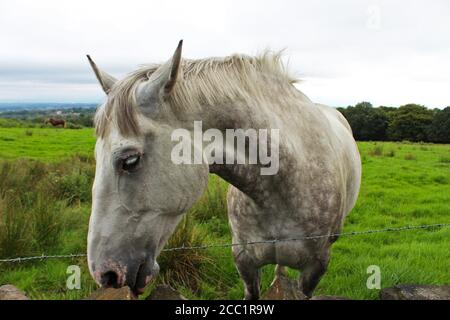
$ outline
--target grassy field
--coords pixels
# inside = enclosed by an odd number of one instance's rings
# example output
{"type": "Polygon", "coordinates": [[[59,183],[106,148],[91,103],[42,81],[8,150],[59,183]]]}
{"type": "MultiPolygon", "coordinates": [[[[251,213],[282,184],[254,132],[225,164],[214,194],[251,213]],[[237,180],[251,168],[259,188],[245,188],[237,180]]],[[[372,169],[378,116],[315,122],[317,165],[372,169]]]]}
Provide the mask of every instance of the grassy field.
{"type": "MultiPolygon", "coordinates": [[[[86,251],[86,236],[90,207],[90,187],[94,173],[94,164],[91,156],[94,143],[92,130],[33,129],[3,128],[0,132],[0,258],[29,255],[78,253],[86,251]]],[[[345,232],[423,224],[450,223],[450,145],[366,142],[359,144],[363,165],[363,182],[358,202],[345,223],[345,232]]],[[[380,291],[366,289],[368,265],[380,266],[382,288],[401,283],[432,284],[450,284],[450,227],[436,230],[418,230],[339,238],[333,247],[330,266],[315,294],[342,295],[357,299],[376,299],[380,291]]],[[[157,282],[169,283],[191,299],[243,299],[243,287],[235,268],[229,248],[164,253],[159,260],[163,270],[157,282]]],[[[0,285],[8,283],[18,286],[35,299],[77,299],[85,297],[96,287],[89,275],[84,257],[77,259],[37,261],[17,264],[0,264],[0,285]],[[82,290],[66,290],[67,266],[77,264],[82,268],[82,290]]],[[[221,243],[231,241],[225,206],[226,183],[212,174],[207,192],[182,222],[167,246],[221,243]]],[[[266,290],[273,277],[273,266],[263,268],[262,291],[266,290]]],[[[294,278],[298,274],[291,270],[290,275],[294,278]]]]}
{"type": "Polygon", "coordinates": [[[25,158],[38,159],[44,161],[57,161],[69,156],[79,154],[79,155],[92,156],[92,151],[95,144],[95,138],[92,129],[87,128],[75,130],[70,130],[50,128],[0,128],[0,159],[8,159],[25,158]]]}

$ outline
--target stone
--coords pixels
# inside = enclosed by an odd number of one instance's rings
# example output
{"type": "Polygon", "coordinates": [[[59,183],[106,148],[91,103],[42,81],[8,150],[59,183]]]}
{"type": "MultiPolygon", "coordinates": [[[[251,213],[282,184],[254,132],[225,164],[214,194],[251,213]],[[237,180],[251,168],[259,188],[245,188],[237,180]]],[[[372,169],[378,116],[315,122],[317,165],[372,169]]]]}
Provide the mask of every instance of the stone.
{"type": "Polygon", "coordinates": [[[441,286],[425,285],[398,285],[388,288],[382,289],[380,292],[380,299],[383,300],[450,300],[450,286],[446,285],[441,286]]]}
{"type": "Polygon", "coordinates": [[[24,292],[12,285],[7,284],[9,285],[6,285],[0,286],[0,300],[29,300],[29,299],[25,294],[24,292]]]}
{"type": "Polygon", "coordinates": [[[267,291],[262,295],[261,300],[352,300],[348,298],[340,296],[315,296],[310,299],[299,290],[298,283],[296,280],[292,280],[287,277],[284,268],[280,268],[277,266],[275,278],[267,291]]]}
{"type": "Polygon", "coordinates": [[[283,275],[279,274],[281,275],[277,275],[267,291],[262,295],[261,300],[305,300],[308,298],[300,292],[297,281],[292,280],[283,275]]]}
{"type": "Polygon", "coordinates": [[[146,300],[189,300],[183,296],[177,291],[168,285],[157,285],[155,288],[147,298],[146,300]]]}
{"type": "Polygon", "coordinates": [[[131,291],[129,287],[123,287],[118,289],[112,288],[101,288],[93,292],[86,300],[136,300],[137,298],[133,292],[131,291]]]}

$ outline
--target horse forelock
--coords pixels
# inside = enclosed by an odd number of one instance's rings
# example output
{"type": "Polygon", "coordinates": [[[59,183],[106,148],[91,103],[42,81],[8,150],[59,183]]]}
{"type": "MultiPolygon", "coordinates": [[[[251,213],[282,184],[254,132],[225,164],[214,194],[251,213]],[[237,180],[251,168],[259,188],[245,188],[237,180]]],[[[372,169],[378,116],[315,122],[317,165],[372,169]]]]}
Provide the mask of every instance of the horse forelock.
{"type": "MultiPolygon", "coordinates": [[[[214,57],[196,60],[183,59],[181,65],[180,76],[173,90],[166,101],[176,110],[184,109],[201,104],[213,105],[222,102],[226,99],[231,100],[238,98],[248,100],[266,95],[271,90],[264,81],[258,81],[262,74],[277,79],[288,88],[298,80],[291,76],[281,61],[282,53],[267,51],[256,57],[237,54],[221,58],[214,57]]],[[[146,65],[128,75],[113,86],[106,102],[98,108],[94,121],[97,137],[105,138],[111,126],[116,127],[123,136],[137,136],[140,132],[138,121],[139,110],[136,100],[136,89],[140,83],[147,80],[150,76],[161,65],[146,65]]]]}

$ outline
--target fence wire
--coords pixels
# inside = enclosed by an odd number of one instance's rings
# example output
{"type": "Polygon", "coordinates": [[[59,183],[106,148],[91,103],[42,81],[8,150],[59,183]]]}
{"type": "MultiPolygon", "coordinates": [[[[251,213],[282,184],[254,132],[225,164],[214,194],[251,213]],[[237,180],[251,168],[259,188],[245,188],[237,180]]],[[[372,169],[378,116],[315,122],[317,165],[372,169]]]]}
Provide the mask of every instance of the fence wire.
{"type": "MultiPolygon", "coordinates": [[[[450,223],[441,223],[437,224],[421,225],[411,226],[393,227],[389,228],[360,231],[337,233],[323,235],[307,236],[296,238],[262,240],[237,243],[208,244],[195,246],[183,246],[163,249],[164,252],[186,250],[200,250],[214,248],[222,248],[253,245],[264,244],[274,244],[284,242],[311,240],[315,240],[325,238],[354,236],[374,234],[380,233],[408,231],[422,229],[438,229],[450,226],[450,223]]],[[[0,259],[0,263],[18,263],[36,260],[61,259],[67,259],[78,258],[88,256],[84,253],[79,253],[77,254],[45,255],[9,258],[5,259],[0,259]]]]}

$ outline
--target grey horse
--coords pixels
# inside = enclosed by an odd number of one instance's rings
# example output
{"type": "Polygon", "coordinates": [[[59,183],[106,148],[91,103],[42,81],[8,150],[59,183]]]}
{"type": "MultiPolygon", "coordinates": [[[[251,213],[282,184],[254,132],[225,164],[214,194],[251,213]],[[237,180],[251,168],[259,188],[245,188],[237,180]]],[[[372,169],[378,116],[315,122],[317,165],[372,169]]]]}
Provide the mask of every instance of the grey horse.
{"type": "MultiPolygon", "coordinates": [[[[354,206],[359,192],[361,173],[360,156],[349,125],[343,116],[335,109],[314,103],[294,86],[295,80],[282,65],[279,54],[267,52],[257,57],[242,55],[196,60],[182,59],[182,40],[173,55],[166,63],[145,66],[119,80],[100,70],[88,55],[89,61],[107,97],[106,102],[98,108],[95,119],[97,140],[95,149],[96,171],[93,189],[93,198],[88,237],[88,265],[93,278],[104,287],[119,287],[127,285],[138,295],[160,270],[156,260],[165,244],[184,214],[204,192],[211,172],[230,182],[227,198],[229,219],[234,243],[263,242],[232,247],[232,251],[238,271],[245,284],[245,299],[258,299],[260,295],[260,268],[268,263],[300,270],[299,290],[307,296],[311,295],[328,266],[331,246],[337,237],[320,237],[295,241],[269,241],[335,234],[341,231],[346,216],[354,206]],[[279,169],[273,175],[262,175],[260,170],[263,164],[198,163],[174,163],[171,157],[174,145],[171,134],[181,128],[191,133],[194,129],[194,121],[202,121],[203,129],[216,129],[223,133],[228,129],[279,129],[279,169]]],[[[235,149],[223,147],[224,157],[235,149]]]]}

